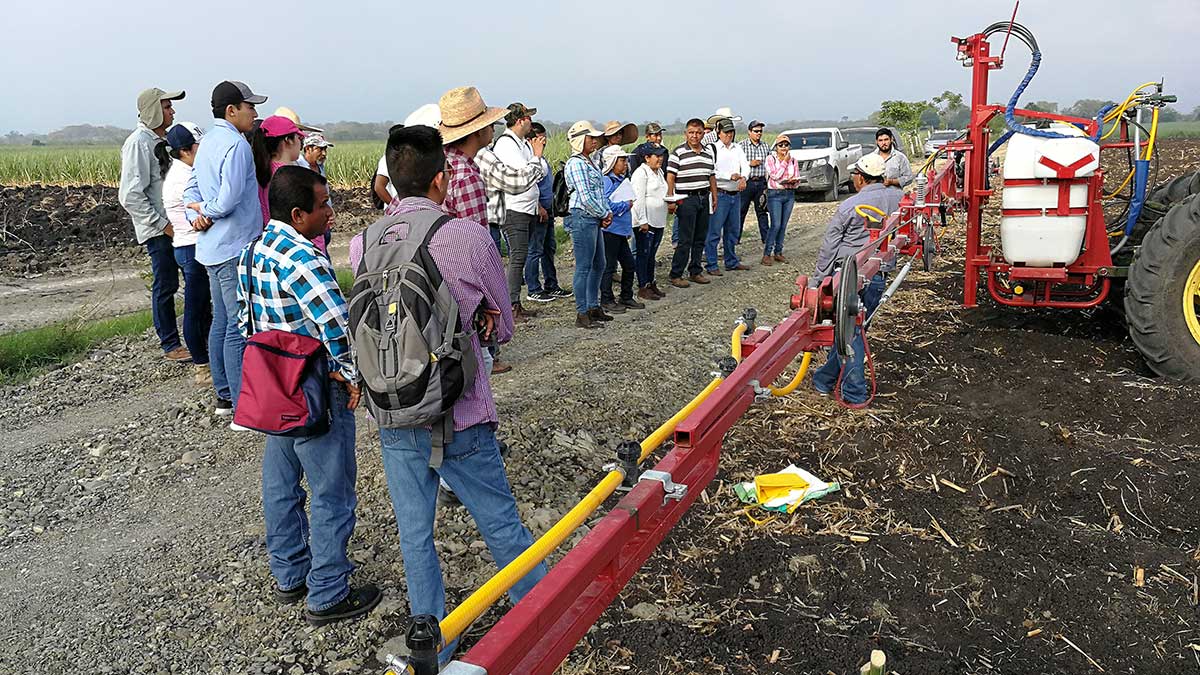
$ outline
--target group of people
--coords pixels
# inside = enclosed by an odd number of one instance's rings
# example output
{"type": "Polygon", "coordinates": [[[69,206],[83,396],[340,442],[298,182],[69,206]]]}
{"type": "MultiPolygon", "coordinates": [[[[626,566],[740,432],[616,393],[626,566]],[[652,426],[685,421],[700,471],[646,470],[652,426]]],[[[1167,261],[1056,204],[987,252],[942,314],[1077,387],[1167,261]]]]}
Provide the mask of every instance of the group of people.
{"type": "MultiPolygon", "coordinates": [[[[499,568],[509,563],[532,542],[520,521],[495,432],[499,421],[488,375],[506,369],[497,350],[513,336],[514,323],[538,315],[524,304],[574,295],[577,327],[590,329],[666,295],[656,280],[655,259],[671,214],[675,215],[669,287],[682,288],[749,267],[737,255],[744,217],[755,208],[766,266],[784,262],[783,242],[799,171],[784,133],[769,148],[762,140],[764,123],[750,122],[748,139],[735,144],[735,116],[727,111],[686,123],[686,142],[668,150],[658,123],[645,126],[646,140],[629,153],[639,134],[633,124],[577,122],[566,133],[572,153],[560,170],[567,195],[565,223],[576,255],[573,289],[561,288],[554,263],[555,173],[545,157],[546,127],[532,120],[537,110],[520,103],[491,108],[474,87],[458,87],[391,129],[374,188],[390,219],[387,236],[404,238],[412,223],[433,223],[423,244],[457,305],[461,326],[482,326],[467,335],[473,377],[454,401],[445,438],[423,425],[379,429],[385,470],[398,526],[412,613],[444,616],[444,586],[432,535],[439,491],[450,490],[471,512],[499,568]],[[501,240],[507,243],[508,261],[501,259],[501,240]]],[[[368,584],[352,588],[346,546],[355,524],[355,409],[364,395],[346,297],[339,287],[328,247],[335,212],[323,169],[331,142],[286,107],[259,122],[257,108],[268,100],[240,81],[224,81],[212,91],[213,125],[205,131],[190,123],[174,124],[173,105],[185,92],[148,89],[138,97],[139,125],[123,146],[120,198],[152,260],[154,322],[166,359],[196,363],[198,378],[214,386],[217,414],[231,414],[238,404],[246,339],[257,330],[280,330],[319,339],[329,360],[329,426],[324,432],[304,438],[268,434],[263,459],[263,506],[275,595],[281,603],[306,602],[305,618],[315,626],[360,615],[379,604],[380,590],[368,584]],[[185,282],[184,348],[175,327],[174,296],[181,272],[185,282]],[[304,477],[311,493],[311,521],[305,514],[304,477]]],[[[854,167],[857,195],[840,205],[828,228],[818,261],[818,275],[832,274],[834,263],[867,236],[853,205],[868,202],[889,213],[897,207],[907,165],[881,129],[879,149],[854,167]]],[[[862,383],[833,359],[813,380],[822,393],[840,384],[847,399],[859,395],[862,383]]],[[[362,233],[350,242],[350,269],[359,276],[369,273],[362,233]]],[[[547,571],[539,565],[509,592],[516,603],[547,571]]],[[[873,280],[865,293],[877,301],[882,281],[873,280]]]]}

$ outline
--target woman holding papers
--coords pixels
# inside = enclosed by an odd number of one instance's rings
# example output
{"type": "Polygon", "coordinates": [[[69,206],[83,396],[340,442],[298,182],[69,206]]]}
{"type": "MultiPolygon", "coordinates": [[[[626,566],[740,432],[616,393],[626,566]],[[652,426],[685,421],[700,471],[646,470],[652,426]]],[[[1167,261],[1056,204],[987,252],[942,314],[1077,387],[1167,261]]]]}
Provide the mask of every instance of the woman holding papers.
{"type": "Polygon", "coordinates": [[[630,250],[628,238],[633,234],[631,211],[634,202],[635,194],[626,176],[629,154],[617,145],[611,145],[603,149],[601,156],[605,195],[608,199],[613,216],[611,224],[603,230],[606,266],[601,282],[601,308],[610,314],[623,313],[628,309],[641,309],[646,306],[633,298],[632,286],[635,277],[633,256],[630,250]],[[620,297],[614,298],[612,287],[613,279],[618,263],[622,266],[620,297]]]}

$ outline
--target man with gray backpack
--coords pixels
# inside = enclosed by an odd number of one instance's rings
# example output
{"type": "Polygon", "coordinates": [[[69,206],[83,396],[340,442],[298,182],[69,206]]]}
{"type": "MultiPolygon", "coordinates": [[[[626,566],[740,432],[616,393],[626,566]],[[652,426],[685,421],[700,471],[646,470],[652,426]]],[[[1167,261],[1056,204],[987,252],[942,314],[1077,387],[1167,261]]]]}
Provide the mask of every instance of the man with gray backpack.
{"type": "MultiPolygon", "coordinates": [[[[365,400],[380,428],[383,462],[397,523],[412,615],[445,616],[444,586],[433,534],[440,475],[470,511],[498,567],[503,568],[533,543],[530,533],[521,523],[495,434],[498,418],[480,343],[481,338],[508,342],[513,332],[512,308],[501,259],[487,231],[475,221],[447,216],[439,207],[447,191],[446,157],[439,131],[421,125],[392,131],[385,155],[391,182],[399,194],[388,214],[350,242],[350,258],[356,277],[350,300],[350,327],[365,400]]],[[[514,586],[509,595],[515,604],[547,573],[541,564],[514,586]]],[[[441,662],[450,660],[454,644],[442,651],[441,662]]]]}

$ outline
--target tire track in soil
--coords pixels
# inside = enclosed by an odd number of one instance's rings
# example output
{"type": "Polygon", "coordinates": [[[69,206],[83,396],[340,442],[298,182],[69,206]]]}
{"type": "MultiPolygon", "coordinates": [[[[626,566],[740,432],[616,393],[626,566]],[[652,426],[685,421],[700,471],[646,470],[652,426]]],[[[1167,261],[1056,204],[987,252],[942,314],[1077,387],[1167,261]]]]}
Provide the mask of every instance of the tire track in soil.
{"type": "MultiPolygon", "coordinates": [[[[303,623],[296,608],[276,608],[270,596],[259,499],[260,438],[221,429],[206,412],[210,394],[191,387],[181,368],[162,363],[148,334],[109,345],[99,357],[0,393],[14,402],[2,440],[9,451],[0,462],[0,569],[13,571],[0,582],[0,604],[10,609],[0,617],[0,672],[61,672],[79,663],[101,664],[96,672],[163,672],[203,667],[212,672],[375,672],[375,650],[402,630],[406,612],[395,524],[380,465],[377,434],[359,414],[359,522],[350,546],[358,580],[379,583],[387,595],[381,608],[362,621],[313,631],[303,623]]],[[[621,440],[641,438],[692,396],[727,350],[729,326],[745,306],[757,306],[764,321],[783,318],[796,273],[809,268],[832,204],[796,204],[788,238],[789,263],[766,268],[754,263],[752,272],[728,273],[705,288],[671,289],[667,299],[618,317],[603,330],[584,332],[573,327],[573,303],[566,300],[536,307],[545,315],[518,328],[517,339],[502,351],[515,370],[494,380],[502,421],[500,435],[513,448],[509,471],[525,523],[539,536],[585,492],[621,440]]],[[[439,515],[439,542],[452,606],[495,571],[465,513],[459,508],[439,515]]],[[[563,284],[570,283],[569,256],[560,256],[563,284]]],[[[754,252],[753,217],[742,249],[754,252]]]]}

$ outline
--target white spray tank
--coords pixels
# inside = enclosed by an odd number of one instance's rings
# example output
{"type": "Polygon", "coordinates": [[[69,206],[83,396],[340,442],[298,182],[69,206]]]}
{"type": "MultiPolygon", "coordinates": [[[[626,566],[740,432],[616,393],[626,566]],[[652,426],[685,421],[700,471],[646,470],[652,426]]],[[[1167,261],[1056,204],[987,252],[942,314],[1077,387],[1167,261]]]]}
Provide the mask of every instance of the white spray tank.
{"type": "Polygon", "coordinates": [[[1075,126],[1056,122],[1048,129],[1071,138],[1045,138],[1017,133],[1009,141],[1002,171],[1004,182],[1000,231],[1003,255],[1008,262],[1031,267],[1048,267],[1071,265],[1080,255],[1087,225],[1088,180],[1099,169],[1100,147],[1075,126]]]}

